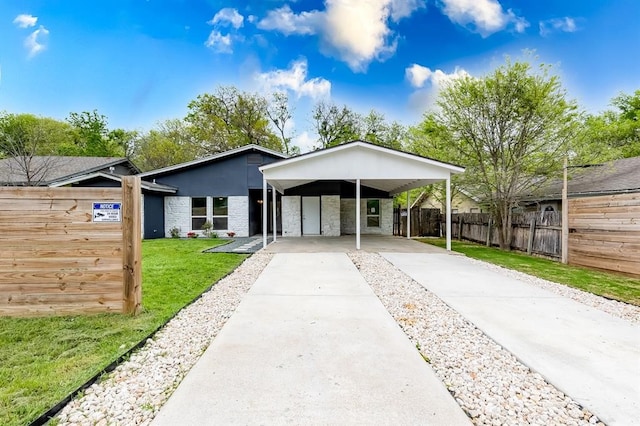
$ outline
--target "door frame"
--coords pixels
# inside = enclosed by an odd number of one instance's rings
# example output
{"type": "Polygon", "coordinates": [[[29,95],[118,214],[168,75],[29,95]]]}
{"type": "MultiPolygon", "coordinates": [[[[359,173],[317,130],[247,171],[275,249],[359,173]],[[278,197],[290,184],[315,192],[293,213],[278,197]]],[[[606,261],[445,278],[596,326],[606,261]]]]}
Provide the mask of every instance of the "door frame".
{"type": "Polygon", "coordinates": [[[322,211],[321,206],[321,196],[301,196],[301,210],[300,208],[301,215],[301,235],[312,235],[316,236],[321,235],[321,231],[322,227],[321,226],[322,222],[321,211],[322,211]],[[309,199],[317,199],[317,211],[318,225],[317,234],[315,233],[312,234],[310,233],[305,234],[304,230],[305,214],[305,206],[304,198],[309,199]]]}

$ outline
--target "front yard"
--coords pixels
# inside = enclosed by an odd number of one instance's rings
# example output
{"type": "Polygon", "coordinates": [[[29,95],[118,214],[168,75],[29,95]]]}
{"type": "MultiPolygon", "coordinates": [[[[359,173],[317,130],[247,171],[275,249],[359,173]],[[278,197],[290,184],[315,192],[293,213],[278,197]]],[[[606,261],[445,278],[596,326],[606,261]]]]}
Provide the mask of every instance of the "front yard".
{"type": "Polygon", "coordinates": [[[136,317],[115,314],[38,318],[14,318],[0,317],[0,425],[10,426],[28,424],[86,381],[98,373],[162,324],[211,285],[237,267],[247,256],[242,255],[219,253],[200,253],[204,249],[221,244],[223,240],[211,239],[160,239],[143,241],[143,313],[136,317]]]}
{"type": "MultiPolygon", "coordinates": [[[[547,280],[583,290],[601,296],[635,305],[640,307],[640,279],[626,276],[621,274],[612,273],[575,266],[565,265],[561,263],[512,251],[510,252],[465,241],[452,241],[452,250],[462,253],[471,258],[477,259],[522,272],[547,280]]],[[[416,240],[441,247],[445,247],[445,239],[423,238],[416,240]]]]}

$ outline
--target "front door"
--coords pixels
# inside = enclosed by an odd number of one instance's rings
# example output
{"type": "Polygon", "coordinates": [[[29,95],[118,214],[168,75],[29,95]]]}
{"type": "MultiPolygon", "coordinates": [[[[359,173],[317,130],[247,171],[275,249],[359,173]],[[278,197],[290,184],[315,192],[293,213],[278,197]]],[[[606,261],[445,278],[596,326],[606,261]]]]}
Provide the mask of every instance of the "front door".
{"type": "Polygon", "coordinates": [[[302,235],[320,235],[320,197],[302,197],[302,235]]]}

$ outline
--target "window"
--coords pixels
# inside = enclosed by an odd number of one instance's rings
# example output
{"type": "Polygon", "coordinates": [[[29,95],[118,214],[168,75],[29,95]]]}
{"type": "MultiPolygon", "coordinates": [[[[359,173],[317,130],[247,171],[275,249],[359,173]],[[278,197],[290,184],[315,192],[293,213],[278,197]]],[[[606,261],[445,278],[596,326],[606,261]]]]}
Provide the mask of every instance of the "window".
{"type": "Polygon", "coordinates": [[[191,200],[191,211],[192,221],[191,230],[200,230],[206,221],[207,217],[206,197],[193,197],[191,200]]]}
{"type": "Polygon", "coordinates": [[[366,211],[367,219],[367,227],[380,227],[380,200],[375,200],[367,200],[367,207],[366,211]]]}
{"type": "Polygon", "coordinates": [[[213,197],[213,228],[216,229],[224,230],[228,229],[228,197],[213,197]]]}

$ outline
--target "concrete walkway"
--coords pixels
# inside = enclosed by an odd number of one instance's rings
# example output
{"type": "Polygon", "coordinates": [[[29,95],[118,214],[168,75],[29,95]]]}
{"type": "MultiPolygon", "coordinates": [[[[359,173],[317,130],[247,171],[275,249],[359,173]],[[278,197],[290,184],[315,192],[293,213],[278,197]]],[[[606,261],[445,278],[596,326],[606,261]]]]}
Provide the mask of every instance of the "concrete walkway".
{"type": "Polygon", "coordinates": [[[469,425],[470,421],[379,301],[345,253],[277,253],[217,337],[159,413],[153,425],[256,424],[394,424],[469,425]]]}
{"type": "Polygon", "coordinates": [[[463,257],[444,254],[414,254],[380,253],[388,260],[436,295],[528,366],[538,372],[559,389],[590,410],[609,425],[640,425],[640,328],[596,309],[487,269],[482,268],[463,257]]]}

